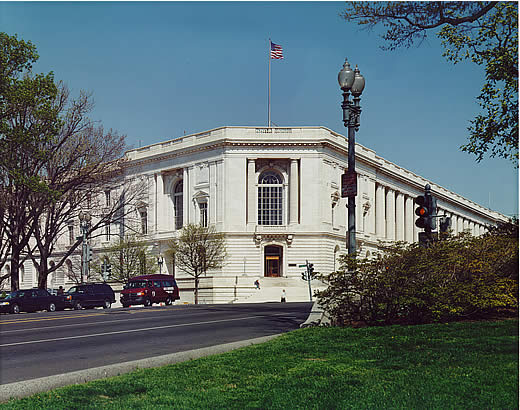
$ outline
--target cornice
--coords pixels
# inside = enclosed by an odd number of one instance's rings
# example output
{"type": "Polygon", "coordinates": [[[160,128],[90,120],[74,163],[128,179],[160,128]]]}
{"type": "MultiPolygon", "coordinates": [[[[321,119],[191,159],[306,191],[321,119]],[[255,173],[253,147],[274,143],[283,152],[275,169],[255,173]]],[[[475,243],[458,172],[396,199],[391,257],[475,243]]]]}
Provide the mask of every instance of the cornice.
{"type": "MultiPolygon", "coordinates": [[[[225,155],[225,151],[241,149],[250,150],[257,147],[261,150],[276,148],[283,150],[305,149],[314,148],[335,153],[346,162],[348,153],[347,138],[325,127],[313,127],[273,128],[273,132],[267,132],[268,128],[256,127],[220,127],[215,129],[153,145],[130,151],[135,153],[145,152],[149,154],[137,159],[131,159],[128,155],[123,167],[127,169],[138,168],[142,166],[203,152],[222,150],[221,154],[225,155]],[[244,130],[244,135],[250,135],[255,130],[258,139],[246,139],[236,131],[244,130]],[[192,145],[176,148],[176,144],[183,144],[185,138],[187,143],[192,145]],[[202,141],[206,138],[213,138],[213,141],[202,141]],[[296,135],[302,136],[297,141],[296,135]],[[228,129],[230,134],[226,135],[228,129]]],[[[437,198],[450,205],[486,218],[505,219],[500,213],[486,208],[400,166],[377,155],[375,151],[356,143],[356,160],[358,164],[373,169],[376,181],[380,181],[381,177],[390,179],[396,185],[402,184],[406,186],[408,193],[422,192],[426,183],[430,184],[437,198]]],[[[263,156],[261,152],[254,156],[263,156]]],[[[360,174],[367,174],[360,170],[360,174]]],[[[372,179],[372,175],[365,175],[372,179]]]]}

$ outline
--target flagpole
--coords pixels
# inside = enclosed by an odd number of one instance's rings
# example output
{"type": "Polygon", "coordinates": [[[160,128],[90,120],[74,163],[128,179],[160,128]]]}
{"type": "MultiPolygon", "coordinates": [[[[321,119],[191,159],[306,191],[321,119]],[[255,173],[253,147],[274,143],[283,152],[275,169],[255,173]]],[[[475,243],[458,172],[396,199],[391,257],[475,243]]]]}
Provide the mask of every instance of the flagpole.
{"type": "Polygon", "coordinates": [[[269,65],[268,74],[268,127],[271,127],[271,40],[269,37],[269,45],[268,56],[269,62],[268,67],[269,65]]]}

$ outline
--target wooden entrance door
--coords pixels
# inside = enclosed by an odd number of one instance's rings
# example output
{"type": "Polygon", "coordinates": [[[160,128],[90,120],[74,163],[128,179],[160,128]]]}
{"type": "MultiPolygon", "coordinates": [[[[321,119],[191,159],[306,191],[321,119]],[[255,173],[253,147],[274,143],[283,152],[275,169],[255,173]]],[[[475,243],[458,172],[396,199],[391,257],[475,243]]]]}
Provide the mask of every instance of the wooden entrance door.
{"type": "Polygon", "coordinates": [[[266,246],[264,250],[264,276],[269,277],[278,277],[282,276],[282,251],[284,249],[280,246],[273,246],[266,246]]]}

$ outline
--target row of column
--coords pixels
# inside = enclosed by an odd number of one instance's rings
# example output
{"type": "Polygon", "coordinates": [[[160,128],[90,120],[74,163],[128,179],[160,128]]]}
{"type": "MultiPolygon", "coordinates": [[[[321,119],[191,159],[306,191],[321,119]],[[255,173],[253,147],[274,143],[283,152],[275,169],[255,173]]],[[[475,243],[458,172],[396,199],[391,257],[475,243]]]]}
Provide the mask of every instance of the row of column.
{"type": "MultiPolygon", "coordinates": [[[[376,220],[375,233],[378,238],[395,241],[399,241],[414,242],[418,240],[418,234],[421,230],[414,225],[417,218],[415,214],[414,197],[381,184],[376,183],[375,210],[375,222],[376,220]]],[[[474,235],[481,235],[485,229],[484,225],[475,222],[454,213],[445,211],[438,209],[437,214],[451,217],[451,229],[455,235],[467,230],[474,235]]]]}
{"type": "Polygon", "coordinates": [[[380,184],[376,184],[376,196],[375,200],[376,206],[376,236],[383,239],[412,242],[417,240],[418,229],[415,226],[413,197],[380,184]]]}

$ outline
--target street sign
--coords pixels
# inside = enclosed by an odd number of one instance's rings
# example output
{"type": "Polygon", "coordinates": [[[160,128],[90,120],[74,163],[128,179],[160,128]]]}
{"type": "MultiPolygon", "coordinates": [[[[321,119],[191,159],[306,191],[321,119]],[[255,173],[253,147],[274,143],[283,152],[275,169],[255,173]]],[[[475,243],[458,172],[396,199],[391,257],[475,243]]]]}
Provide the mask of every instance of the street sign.
{"type": "Polygon", "coordinates": [[[304,264],[300,264],[300,265],[297,266],[299,267],[305,267],[308,265],[304,264]]]}
{"type": "Polygon", "coordinates": [[[347,172],[343,174],[341,180],[341,195],[343,198],[348,197],[353,197],[357,196],[357,174],[354,170],[353,172],[347,172]]]}

